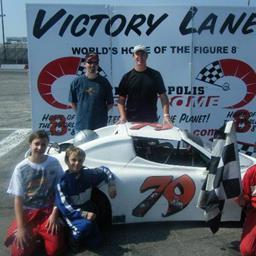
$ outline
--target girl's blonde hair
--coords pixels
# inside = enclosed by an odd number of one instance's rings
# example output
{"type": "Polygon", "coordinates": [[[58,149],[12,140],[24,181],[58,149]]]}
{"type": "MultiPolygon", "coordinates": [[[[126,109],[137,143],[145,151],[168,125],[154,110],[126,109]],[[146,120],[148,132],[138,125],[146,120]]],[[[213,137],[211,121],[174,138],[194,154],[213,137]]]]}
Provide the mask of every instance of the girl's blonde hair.
{"type": "Polygon", "coordinates": [[[85,152],[81,149],[79,147],[71,146],[67,148],[65,156],[65,163],[68,164],[69,162],[69,158],[71,154],[75,154],[75,155],[80,157],[84,160],[86,156],[85,152]]]}

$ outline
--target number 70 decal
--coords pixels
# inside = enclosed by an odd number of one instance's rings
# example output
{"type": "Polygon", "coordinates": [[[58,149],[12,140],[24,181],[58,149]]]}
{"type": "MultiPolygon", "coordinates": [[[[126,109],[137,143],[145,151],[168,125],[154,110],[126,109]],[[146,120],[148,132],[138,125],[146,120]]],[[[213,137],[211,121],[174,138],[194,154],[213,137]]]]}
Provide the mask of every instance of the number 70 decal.
{"type": "Polygon", "coordinates": [[[151,194],[140,203],[133,209],[132,214],[137,217],[143,217],[148,211],[158,200],[162,196],[164,196],[168,202],[168,208],[165,214],[161,214],[164,218],[180,211],[186,207],[192,199],[195,193],[195,185],[192,179],[187,175],[183,175],[173,180],[173,176],[156,176],[148,177],[143,183],[140,188],[141,193],[142,193],[150,189],[155,189],[151,194]]]}

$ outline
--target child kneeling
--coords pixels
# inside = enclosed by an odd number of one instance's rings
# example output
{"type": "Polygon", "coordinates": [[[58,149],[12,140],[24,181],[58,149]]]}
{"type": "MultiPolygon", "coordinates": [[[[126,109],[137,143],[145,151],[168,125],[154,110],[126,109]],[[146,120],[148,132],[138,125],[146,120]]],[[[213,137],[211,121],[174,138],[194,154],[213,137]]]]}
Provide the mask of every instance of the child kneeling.
{"type": "Polygon", "coordinates": [[[102,167],[94,169],[89,169],[82,166],[85,159],[85,152],[80,148],[72,146],[67,149],[65,157],[65,161],[69,168],[62,177],[60,182],[57,186],[56,204],[61,212],[67,224],[71,230],[71,240],[70,244],[72,252],[78,252],[83,244],[89,248],[97,248],[101,243],[101,235],[96,222],[96,211],[94,203],[91,200],[91,193],[92,189],[97,187],[104,180],[108,185],[108,192],[110,197],[113,198],[116,196],[116,191],[114,177],[110,170],[106,167],[102,167]]]}
{"type": "Polygon", "coordinates": [[[60,165],[57,159],[44,154],[49,142],[49,137],[45,131],[40,130],[30,135],[29,139],[31,155],[22,161],[15,167],[7,192],[14,195],[14,199],[15,219],[8,230],[5,241],[5,245],[11,248],[11,256],[23,256],[35,255],[38,239],[42,239],[47,255],[63,255],[64,245],[65,245],[64,236],[64,228],[58,215],[58,209],[54,206],[56,186],[58,181],[63,174],[63,170],[60,165]]]}

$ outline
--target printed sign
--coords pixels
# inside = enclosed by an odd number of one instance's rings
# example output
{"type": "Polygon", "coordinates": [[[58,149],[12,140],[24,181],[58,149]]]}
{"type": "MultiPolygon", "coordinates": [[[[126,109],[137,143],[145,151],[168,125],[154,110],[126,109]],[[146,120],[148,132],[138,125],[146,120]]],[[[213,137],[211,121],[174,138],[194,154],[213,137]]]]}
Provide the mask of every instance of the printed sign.
{"type": "MultiPolygon", "coordinates": [[[[256,67],[253,54],[256,42],[255,32],[256,28],[254,20],[255,8],[231,7],[210,7],[162,6],[154,8],[145,6],[77,5],[63,5],[29,4],[27,8],[28,36],[30,76],[32,100],[32,114],[33,130],[42,129],[49,131],[52,141],[62,141],[73,138],[76,115],[69,105],[68,98],[70,83],[75,77],[84,73],[83,60],[85,54],[92,50],[98,53],[100,57],[99,72],[109,80],[112,85],[115,98],[115,106],[109,113],[108,124],[114,124],[119,118],[116,103],[118,95],[118,85],[123,75],[133,67],[132,50],[135,45],[142,44],[146,46],[149,54],[148,61],[149,66],[161,72],[164,80],[170,104],[170,112],[173,123],[180,128],[187,129],[200,137],[207,143],[217,129],[221,127],[225,121],[233,119],[236,121],[236,130],[240,147],[252,155],[255,153],[256,103],[256,67]]],[[[162,119],[161,104],[158,102],[159,123],[162,119]]]]}

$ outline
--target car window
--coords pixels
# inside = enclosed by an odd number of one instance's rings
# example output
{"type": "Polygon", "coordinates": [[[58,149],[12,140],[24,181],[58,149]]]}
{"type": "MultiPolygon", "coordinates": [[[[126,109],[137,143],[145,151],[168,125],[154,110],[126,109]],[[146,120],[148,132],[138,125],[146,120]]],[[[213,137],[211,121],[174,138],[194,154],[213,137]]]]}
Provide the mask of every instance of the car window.
{"type": "Polygon", "coordinates": [[[133,137],[133,142],[136,155],[144,159],[155,162],[165,164],[173,165],[188,166],[207,167],[209,162],[208,157],[188,143],[184,141],[166,140],[162,140],[151,138],[133,137]]]}

